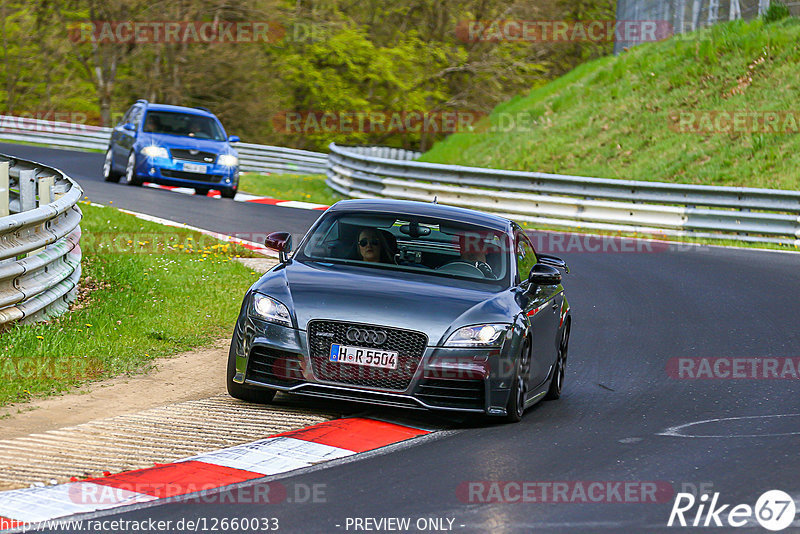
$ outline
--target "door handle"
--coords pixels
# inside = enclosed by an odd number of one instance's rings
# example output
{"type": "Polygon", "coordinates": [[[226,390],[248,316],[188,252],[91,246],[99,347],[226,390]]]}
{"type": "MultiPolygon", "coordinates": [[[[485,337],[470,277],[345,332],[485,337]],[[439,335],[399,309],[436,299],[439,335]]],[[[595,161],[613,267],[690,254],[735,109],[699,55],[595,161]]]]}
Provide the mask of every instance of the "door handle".
{"type": "Polygon", "coordinates": [[[555,299],[554,298],[552,305],[552,309],[555,310],[559,308],[560,306],[557,300],[555,299]]]}

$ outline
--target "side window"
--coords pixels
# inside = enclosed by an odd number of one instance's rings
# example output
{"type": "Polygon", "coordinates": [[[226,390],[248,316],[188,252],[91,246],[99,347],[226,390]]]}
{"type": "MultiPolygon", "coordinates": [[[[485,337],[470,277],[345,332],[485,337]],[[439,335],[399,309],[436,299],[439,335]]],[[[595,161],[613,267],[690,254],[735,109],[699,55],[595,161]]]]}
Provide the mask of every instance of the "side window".
{"type": "Polygon", "coordinates": [[[526,237],[522,233],[518,233],[516,240],[516,254],[519,281],[526,280],[533,266],[538,262],[532,246],[526,237]]]}
{"type": "Polygon", "coordinates": [[[127,111],[122,118],[119,124],[122,125],[126,124],[130,122],[130,118],[134,108],[132,107],[127,110],[127,111]]]}
{"type": "Polygon", "coordinates": [[[139,106],[135,106],[131,111],[128,120],[131,123],[138,129],[140,123],[142,118],[143,113],[143,109],[139,106]]]}

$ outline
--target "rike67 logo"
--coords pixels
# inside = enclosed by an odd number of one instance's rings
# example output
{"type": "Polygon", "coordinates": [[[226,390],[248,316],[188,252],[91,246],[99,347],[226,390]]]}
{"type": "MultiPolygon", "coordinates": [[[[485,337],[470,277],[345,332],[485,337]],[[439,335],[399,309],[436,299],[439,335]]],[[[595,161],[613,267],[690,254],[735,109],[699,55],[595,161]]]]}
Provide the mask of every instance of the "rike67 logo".
{"type": "Polygon", "coordinates": [[[719,503],[720,492],[715,492],[709,501],[709,494],[702,494],[697,500],[692,493],[678,493],[675,499],[669,519],[668,526],[678,525],[682,526],[705,527],[713,526],[720,527],[728,526],[732,527],[755,526],[756,521],[761,527],[771,531],[780,531],[791,525],[795,518],[796,506],[791,496],[780,490],[769,490],[761,495],[756,502],[754,507],[747,504],[740,504],[733,506],[719,503]]]}

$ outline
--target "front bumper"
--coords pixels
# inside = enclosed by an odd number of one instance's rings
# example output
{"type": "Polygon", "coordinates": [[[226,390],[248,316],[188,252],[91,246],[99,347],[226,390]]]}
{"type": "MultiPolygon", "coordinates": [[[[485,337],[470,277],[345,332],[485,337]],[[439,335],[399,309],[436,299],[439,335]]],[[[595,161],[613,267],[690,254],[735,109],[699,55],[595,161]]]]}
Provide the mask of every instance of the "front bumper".
{"type": "Polygon", "coordinates": [[[336,382],[316,373],[310,354],[306,331],[265,322],[251,316],[240,317],[235,336],[236,371],[234,381],[252,387],[262,387],[297,394],[407,408],[505,415],[514,363],[509,341],[501,348],[484,349],[427,346],[411,379],[403,390],[394,390],[357,384],[336,382]]]}
{"type": "Polygon", "coordinates": [[[158,158],[150,157],[139,154],[137,158],[137,164],[135,168],[137,176],[149,182],[178,187],[189,187],[206,186],[216,189],[228,189],[237,187],[239,179],[239,168],[215,164],[205,164],[179,160],[171,158],[158,158]],[[205,168],[205,172],[189,171],[185,170],[185,165],[198,165],[205,168]]]}

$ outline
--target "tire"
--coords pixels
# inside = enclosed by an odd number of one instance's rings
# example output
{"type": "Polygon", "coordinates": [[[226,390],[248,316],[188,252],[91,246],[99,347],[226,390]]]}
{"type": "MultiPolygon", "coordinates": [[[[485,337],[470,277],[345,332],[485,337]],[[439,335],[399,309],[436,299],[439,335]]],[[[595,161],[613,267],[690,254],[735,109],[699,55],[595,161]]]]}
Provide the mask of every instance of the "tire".
{"type": "Polygon", "coordinates": [[[236,371],[236,354],[234,349],[235,343],[238,343],[238,339],[235,334],[232,340],[227,363],[226,381],[228,394],[233,397],[247,402],[263,404],[268,404],[272,402],[276,394],[276,390],[258,388],[258,389],[249,388],[233,381],[236,371]]]}
{"type": "Polygon", "coordinates": [[[124,177],[126,185],[137,186],[142,186],[142,180],[135,175],[135,152],[131,151],[127,160],[126,169],[124,177]]]}
{"type": "Polygon", "coordinates": [[[555,400],[559,399],[562,393],[565,374],[565,367],[567,358],[570,329],[570,323],[567,323],[563,333],[561,342],[559,346],[559,351],[555,367],[549,388],[544,400],[555,400]]]}
{"type": "Polygon", "coordinates": [[[528,391],[527,383],[530,377],[530,346],[528,338],[526,336],[516,367],[514,381],[507,406],[507,414],[504,420],[509,423],[516,423],[521,421],[525,410],[525,397],[528,391]]]}
{"type": "Polygon", "coordinates": [[[103,177],[106,182],[117,183],[120,178],[120,173],[113,170],[113,153],[110,146],[106,153],[103,168],[103,177]]]}
{"type": "Polygon", "coordinates": [[[230,199],[234,198],[237,192],[237,188],[231,188],[227,189],[221,189],[220,191],[222,198],[230,199]]]}
{"type": "Polygon", "coordinates": [[[201,196],[207,196],[210,190],[207,188],[194,188],[195,190],[195,194],[201,196]]]}

